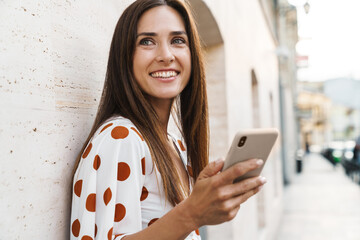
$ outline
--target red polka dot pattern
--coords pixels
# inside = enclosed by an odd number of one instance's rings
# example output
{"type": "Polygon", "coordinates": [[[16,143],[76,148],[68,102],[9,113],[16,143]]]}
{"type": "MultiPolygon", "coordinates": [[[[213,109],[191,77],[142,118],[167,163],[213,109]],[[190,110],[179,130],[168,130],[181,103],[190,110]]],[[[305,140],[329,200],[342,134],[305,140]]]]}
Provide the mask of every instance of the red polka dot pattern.
{"type": "Polygon", "coordinates": [[[141,159],[141,160],[142,174],[145,175],[145,157],[141,159]]]}
{"type": "MultiPolygon", "coordinates": [[[[166,213],[169,208],[164,208],[160,202],[162,199],[162,193],[150,195],[151,190],[159,186],[157,171],[151,170],[157,168],[153,164],[152,155],[140,131],[126,119],[120,116],[117,120],[108,122],[103,125],[95,136],[88,143],[81,155],[82,161],[75,177],[73,188],[73,197],[72,216],[73,222],[71,223],[70,232],[71,237],[80,240],[94,240],[99,238],[105,240],[123,237],[126,232],[132,230],[135,224],[145,221],[145,225],[150,226],[159,219],[158,217],[166,213]],[[134,205],[141,206],[143,210],[152,208],[153,212],[144,219],[142,214],[136,215],[129,214],[134,205]],[[134,190],[133,185],[143,186],[139,197],[139,192],[134,190]],[[92,219],[96,216],[97,220],[88,226],[86,219],[92,219]],[[113,217],[109,218],[101,217],[109,212],[113,217]],[[119,195],[113,190],[119,187],[119,195]],[[117,224],[121,225],[121,229],[116,229],[117,224]],[[118,154],[117,149],[121,150],[118,154]]],[[[186,158],[186,149],[183,140],[174,139],[182,155],[186,158]]],[[[195,229],[191,235],[193,239],[200,239],[199,230],[195,229]]],[[[193,176],[193,171],[190,165],[185,167],[189,175],[193,176]]]]}
{"type": "Polygon", "coordinates": [[[90,152],[92,148],[92,143],[90,143],[87,147],[82,156],[82,158],[86,158],[90,152]]]}
{"type": "Polygon", "coordinates": [[[109,205],[108,204],[110,201],[112,197],[112,193],[110,188],[106,188],[108,189],[104,192],[104,196],[103,197],[105,205],[109,205]]]}
{"type": "Polygon", "coordinates": [[[120,126],[118,126],[114,128],[113,129],[111,132],[111,136],[115,139],[123,139],[127,137],[129,133],[129,131],[126,127],[120,126]]]}
{"type": "Polygon", "coordinates": [[[118,162],[118,168],[117,177],[118,181],[124,181],[130,176],[130,172],[131,172],[130,168],[128,164],[124,162],[120,162],[119,164],[118,162]]]}
{"type": "Polygon", "coordinates": [[[103,129],[99,132],[101,133],[102,132],[109,127],[113,125],[113,123],[110,123],[108,124],[102,128],[103,129]]]}
{"type": "Polygon", "coordinates": [[[113,228],[111,228],[108,232],[108,237],[107,235],[108,239],[108,240],[112,240],[112,238],[113,228]]]}
{"type": "Polygon", "coordinates": [[[80,223],[78,219],[76,219],[72,224],[72,234],[76,237],[80,236],[79,235],[80,229],[80,223]]]}
{"type": "Polygon", "coordinates": [[[182,151],[186,151],[186,150],[181,140],[177,140],[178,144],[179,144],[180,148],[182,151]]]}
{"type": "Polygon", "coordinates": [[[160,218],[155,218],[151,220],[148,224],[148,226],[149,226],[159,219],[160,218]]]}
{"type": "Polygon", "coordinates": [[[140,199],[140,201],[142,201],[146,199],[148,195],[148,191],[144,186],[142,189],[142,193],[140,199]]]}
{"type": "Polygon", "coordinates": [[[78,180],[74,185],[74,194],[79,197],[81,196],[82,189],[82,185],[83,181],[82,179],[80,180],[78,180]]]}
{"type": "Polygon", "coordinates": [[[94,194],[91,194],[87,197],[86,202],[86,209],[90,212],[95,212],[96,206],[96,194],[92,193],[94,194]]]}
{"type": "Polygon", "coordinates": [[[93,238],[87,235],[86,235],[82,237],[81,240],[93,240],[93,238]]]}
{"type": "Polygon", "coordinates": [[[131,128],[132,130],[137,133],[139,137],[140,137],[143,142],[144,140],[144,139],[140,133],[138,132],[136,128],[132,127],[131,128]]]}
{"type": "Polygon", "coordinates": [[[101,160],[99,156],[100,155],[96,155],[94,159],[93,166],[94,169],[97,170],[98,170],[101,164],[101,160]]]}
{"type": "Polygon", "coordinates": [[[126,214],[126,210],[125,206],[119,203],[117,205],[116,203],[115,210],[115,215],[114,220],[115,222],[119,222],[124,218],[126,214]]]}

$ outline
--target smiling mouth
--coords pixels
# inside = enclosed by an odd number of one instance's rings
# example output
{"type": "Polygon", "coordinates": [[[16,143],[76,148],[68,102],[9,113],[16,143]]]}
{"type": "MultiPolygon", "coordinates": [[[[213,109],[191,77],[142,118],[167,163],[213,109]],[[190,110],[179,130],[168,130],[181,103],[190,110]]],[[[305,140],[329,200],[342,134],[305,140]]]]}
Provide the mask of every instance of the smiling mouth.
{"type": "Polygon", "coordinates": [[[156,78],[167,78],[174,77],[180,74],[178,73],[180,72],[174,71],[156,71],[158,72],[154,72],[150,73],[150,76],[156,78]]]}

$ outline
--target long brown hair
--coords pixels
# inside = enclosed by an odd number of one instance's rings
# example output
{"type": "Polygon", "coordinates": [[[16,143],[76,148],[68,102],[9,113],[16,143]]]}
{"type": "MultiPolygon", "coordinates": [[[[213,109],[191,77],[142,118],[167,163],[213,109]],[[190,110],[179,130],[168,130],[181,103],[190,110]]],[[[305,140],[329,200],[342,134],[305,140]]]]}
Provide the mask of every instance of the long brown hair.
{"type": "Polygon", "coordinates": [[[88,137],[78,157],[75,166],[76,170],[81,158],[81,154],[97,129],[108,119],[114,116],[122,116],[131,120],[141,133],[148,144],[154,162],[162,178],[163,186],[167,200],[174,205],[184,199],[184,195],[181,189],[182,185],[174,164],[170,157],[170,151],[168,147],[166,136],[160,125],[159,118],[135,79],[133,72],[133,58],[135,47],[138,21],[145,11],[158,6],[169,6],[176,10],[184,20],[186,31],[188,36],[192,67],[188,84],[174,102],[176,111],[175,115],[186,145],[188,158],[192,167],[194,180],[208,163],[208,112],[204,66],[199,37],[194,20],[187,4],[180,0],[137,0],[126,9],[121,16],[116,26],[111,45],[110,50],[106,75],[103,91],[95,121],[88,137]]]}

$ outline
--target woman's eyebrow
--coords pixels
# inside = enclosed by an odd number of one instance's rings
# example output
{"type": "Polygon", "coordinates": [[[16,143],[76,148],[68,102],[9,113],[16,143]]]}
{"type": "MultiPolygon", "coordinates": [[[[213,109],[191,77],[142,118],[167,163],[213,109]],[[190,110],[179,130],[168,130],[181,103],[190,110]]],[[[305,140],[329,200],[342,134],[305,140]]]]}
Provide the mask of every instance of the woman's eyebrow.
{"type": "MultiPolygon", "coordinates": [[[[141,36],[158,36],[158,34],[154,32],[142,32],[138,34],[137,34],[136,38],[137,38],[141,36]]],[[[171,33],[170,31],[170,35],[174,36],[175,35],[187,35],[185,31],[172,31],[171,33]]]]}
{"type": "Polygon", "coordinates": [[[159,35],[153,32],[143,32],[138,34],[137,34],[136,38],[138,38],[140,36],[155,36],[159,35]]]}
{"type": "Polygon", "coordinates": [[[173,31],[169,34],[172,35],[187,35],[185,31],[173,31]]]}

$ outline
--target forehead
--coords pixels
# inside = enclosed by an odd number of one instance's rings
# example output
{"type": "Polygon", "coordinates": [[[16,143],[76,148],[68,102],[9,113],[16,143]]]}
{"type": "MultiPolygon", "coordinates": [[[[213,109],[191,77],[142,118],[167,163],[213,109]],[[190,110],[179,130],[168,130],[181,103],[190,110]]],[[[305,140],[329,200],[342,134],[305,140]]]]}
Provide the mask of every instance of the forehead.
{"type": "Polygon", "coordinates": [[[174,31],[185,31],[185,25],[183,20],[180,14],[174,9],[168,6],[160,6],[148,10],[140,17],[137,28],[138,33],[143,32],[156,32],[165,30],[174,31]]]}

